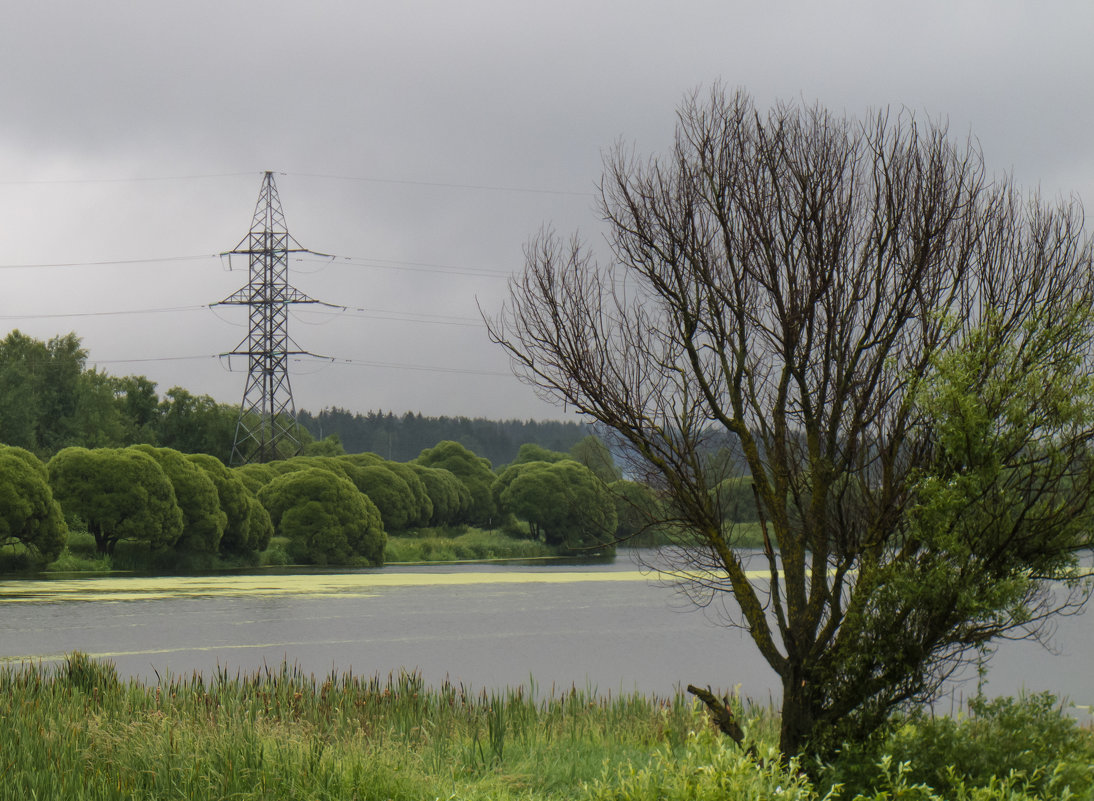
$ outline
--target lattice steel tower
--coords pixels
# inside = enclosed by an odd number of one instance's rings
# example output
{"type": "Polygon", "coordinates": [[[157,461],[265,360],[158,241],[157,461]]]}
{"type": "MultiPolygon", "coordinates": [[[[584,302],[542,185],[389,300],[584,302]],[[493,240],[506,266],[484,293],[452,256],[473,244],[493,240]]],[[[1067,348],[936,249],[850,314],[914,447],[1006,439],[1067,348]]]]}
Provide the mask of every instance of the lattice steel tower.
{"type": "Polygon", "coordinates": [[[247,285],[216,305],[240,305],[249,307],[249,334],[235,349],[225,355],[247,356],[249,372],[237,422],[231,457],[232,465],[269,461],[299,454],[301,446],[288,369],[289,356],[305,354],[288,335],[288,304],[318,302],[290,286],[288,280],[289,253],[308,252],[289,234],[272,172],[266,171],[250,231],[236,247],[222,256],[247,255],[249,263],[249,280],[247,285]]]}

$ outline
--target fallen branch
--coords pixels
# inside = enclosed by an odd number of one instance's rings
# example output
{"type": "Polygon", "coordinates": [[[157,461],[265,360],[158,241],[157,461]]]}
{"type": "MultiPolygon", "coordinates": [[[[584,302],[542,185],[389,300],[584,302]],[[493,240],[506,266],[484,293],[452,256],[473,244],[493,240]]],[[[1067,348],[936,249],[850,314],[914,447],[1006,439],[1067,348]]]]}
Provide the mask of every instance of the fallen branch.
{"type": "Polygon", "coordinates": [[[728,736],[749,755],[756,757],[757,753],[754,745],[744,746],[744,732],[728,705],[714,695],[709,686],[705,689],[689,684],[686,691],[695,696],[706,705],[714,722],[721,731],[728,736]]]}

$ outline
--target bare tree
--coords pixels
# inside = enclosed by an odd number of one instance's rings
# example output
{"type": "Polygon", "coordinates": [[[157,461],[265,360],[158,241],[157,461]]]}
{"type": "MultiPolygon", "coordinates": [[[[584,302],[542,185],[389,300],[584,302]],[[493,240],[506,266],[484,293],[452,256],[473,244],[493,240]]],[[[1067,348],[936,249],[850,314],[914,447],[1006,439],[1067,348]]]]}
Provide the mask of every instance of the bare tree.
{"type": "Polygon", "coordinates": [[[760,114],[746,93],[728,94],[720,87],[682,103],[673,152],[643,163],[620,145],[607,155],[600,206],[609,228],[610,263],[602,267],[585,244],[546,231],[527,244],[525,273],[511,283],[511,301],[489,325],[491,337],[508,351],[517,373],[548,398],[575,408],[615,434],[663,493],[672,517],[689,534],[674,551],[676,570],[700,603],[732,594],[736,618],[782,681],[781,749],[822,753],[878,729],[898,705],[930,698],[964,658],[985,652],[994,637],[1036,635],[1049,615],[1081,607],[1087,591],[1072,581],[1076,550],[1090,545],[1093,475],[1088,450],[1094,432],[1091,246],[1078,202],[1024,197],[1006,179],[990,180],[975,143],[954,144],[942,126],[883,111],[860,123],[811,106],[782,105],[760,114]],[[764,531],[763,580],[749,578],[749,555],[724,523],[715,486],[726,477],[710,446],[729,440],[753,485],[764,531]]]}

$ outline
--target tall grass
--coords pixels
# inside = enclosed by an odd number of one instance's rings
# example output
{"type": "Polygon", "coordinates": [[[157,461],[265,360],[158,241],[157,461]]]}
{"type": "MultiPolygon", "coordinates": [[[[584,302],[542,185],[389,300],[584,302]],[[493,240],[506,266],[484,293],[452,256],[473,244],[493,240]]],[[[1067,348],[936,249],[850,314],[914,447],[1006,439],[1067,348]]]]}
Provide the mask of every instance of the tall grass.
{"type": "Polygon", "coordinates": [[[461,530],[426,529],[413,536],[389,536],[384,559],[388,563],[438,562],[455,561],[480,561],[496,559],[529,559],[555,555],[555,549],[539,541],[511,537],[501,532],[468,527],[461,530]]]}
{"type": "MultiPolygon", "coordinates": [[[[99,554],[93,536],[84,529],[70,530],[68,541],[58,558],[47,566],[35,561],[32,554],[20,543],[0,549],[0,575],[36,572],[80,572],[145,571],[179,573],[264,566],[284,566],[292,563],[287,551],[287,538],[273,537],[267,550],[261,553],[239,556],[215,554],[179,553],[169,548],[154,552],[144,543],[120,542],[113,555],[99,554]]],[[[402,563],[464,561],[483,561],[495,559],[529,559],[556,555],[555,549],[541,542],[510,536],[499,530],[486,530],[470,527],[425,529],[408,536],[390,536],[385,553],[385,561],[402,563]]]]}
{"type": "MultiPolygon", "coordinates": [[[[0,665],[0,799],[500,799],[845,799],[978,799],[982,801],[1094,797],[1094,781],[1090,777],[1090,731],[1058,724],[1039,706],[1032,719],[1006,711],[1005,721],[1025,720],[1017,734],[1037,776],[999,766],[996,773],[976,779],[951,773],[944,795],[937,794],[910,766],[889,754],[869,756],[876,777],[871,787],[814,786],[796,761],[784,761],[773,747],[778,721],[771,709],[737,709],[760,756],[752,757],[713,731],[702,710],[682,695],[664,699],[638,695],[598,697],[576,688],[543,692],[534,684],[493,693],[448,683],[429,689],[417,673],[391,674],[387,678],[334,674],[317,678],[285,664],[251,674],[169,676],[152,685],[120,680],[112,666],[74,653],[56,667],[0,665]],[[1057,734],[1049,746],[1071,754],[1066,773],[1022,734],[1046,728],[1057,734]]],[[[930,738],[938,736],[924,721],[910,722],[930,738]]],[[[961,739],[964,723],[957,721],[951,747],[961,739]]],[[[905,729],[905,746],[915,738],[905,729]]]]}
{"type": "Polygon", "coordinates": [[[0,665],[0,798],[502,798],[534,792],[536,797],[566,797],[603,775],[604,765],[642,757],[657,747],[682,749],[696,730],[706,727],[701,713],[683,698],[657,699],[638,695],[598,698],[575,688],[540,698],[534,685],[489,694],[446,683],[434,690],[425,687],[419,674],[405,672],[385,678],[335,674],[319,679],[285,665],[253,674],[167,677],[154,686],[119,681],[113,667],[74,653],[56,668],[0,665]]]}

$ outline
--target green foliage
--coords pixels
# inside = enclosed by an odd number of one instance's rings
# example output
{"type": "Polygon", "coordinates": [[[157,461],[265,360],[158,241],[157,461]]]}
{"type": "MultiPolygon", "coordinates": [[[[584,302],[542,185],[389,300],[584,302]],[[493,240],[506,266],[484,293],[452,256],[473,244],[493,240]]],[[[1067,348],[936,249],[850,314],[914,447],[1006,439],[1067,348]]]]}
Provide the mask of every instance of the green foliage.
{"type": "Polygon", "coordinates": [[[92,435],[103,444],[121,444],[111,439],[118,434],[119,413],[113,406],[113,394],[105,376],[96,372],[83,372],[87,355],[75,334],[55,337],[44,343],[13,330],[0,343],[0,441],[25,448],[39,455],[48,455],[67,445],[82,444],[86,436],[92,435]]]}
{"type": "Polygon", "coordinates": [[[604,484],[586,467],[568,459],[552,463],[534,462],[512,465],[494,483],[501,508],[528,522],[533,536],[542,537],[546,543],[570,551],[613,549],[617,522],[615,500],[604,484]]]}
{"type": "Polygon", "coordinates": [[[759,520],[759,516],[752,487],[752,479],[745,477],[732,477],[726,479],[717,485],[713,491],[723,520],[729,522],[755,522],[759,520]]]}
{"type": "Polygon", "coordinates": [[[177,503],[182,513],[182,534],[174,544],[177,550],[203,553],[215,553],[218,549],[227,521],[227,516],[221,507],[217,487],[206,471],[178,451],[146,445],[138,445],[131,448],[148,454],[157,461],[172,485],[177,503]]]}
{"type": "Polygon", "coordinates": [[[156,384],[143,376],[126,376],[115,380],[115,394],[123,412],[124,423],[126,430],[124,438],[126,443],[154,443],[158,437],[158,427],[160,416],[159,398],[156,392],[156,384]]]}
{"type": "Polygon", "coordinates": [[[312,414],[301,410],[299,417],[301,424],[317,437],[336,434],[348,453],[371,452],[382,454],[383,458],[400,462],[412,461],[422,450],[445,440],[457,441],[495,465],[508,464],[514,459],[521,444],[532,442],[546,449],[564,452],[588,433],[588,427],[581,423],[553,421],[472,419],[461,417],[429,417],[408,412],[400,417],[390,412],[353,413],[344,409],[331,408],[312,414]]]}
{"type": "Polygon", "coordinates": [[[429,521],[430,525],[439,526],[448,525],[466,518],[471,502],[470,490],[449,471],[442,468],[433,468],[410,462],[409,466],[420,479],[430,501],[432,511],[429,521]]]}
{"type": "Polygon", "coordinates": [[[1059,711],[1027,700],[997,702],[998,709],[944,724],[952,734],[935,745],[937,719],[919,718],[900,729],[875,753],[842,754],[872,774],[864,783],[831,786],[831,774],[814,785],[798,761],[783,759],[774,748],[779,722],[766,708],[737,710],[756,754],[747,754],[712,728],[703,710],[681,695],[660,699],[635,694],[606,697],[575,689],[542,697],[535,686],[477,692],[446,682],[429,688],[417,673],[400,672],[386,677],[333,674],[316,678],[284,664],[249,675],[199,675],[147,685],[119,680],[113,665],[73,652],[54,668],[34,664],[0,665],[0,742],[5,743],[0,801],[38,797],[74,799],[185,798],[191,799],[346,798],[404,799],[439,798],[502,801],[563,799],[649,801],[735,799],[819,801],[1046,801],[1094,799],[1090,731],[1056,723],[1059,711]],[[927,781],[915,758],[931,759],[943,759],[940,785],[927,781]],[[966,756],[979,764],[998,761],[981,776],[962,771],[959,764],[966,756]],[[977,728],[981,714],[992,717],[992,732],[977,728]],[[946,763],[942,748],[953,747],[956,762],[946,763]]]}
{"type": "Polygon", "coordinates": [[[655,749],[646,763],[640,766],[624,764],[592,783],[587,797],[593,801],[722,801],[726,799],[785,799],[789,801],[817,801],[818,797],[795,759],[786,764],[775,750],[769,750],[761,759],[745,753],[724,738],[720,739],[708,729],[700,733],[690,732],[688,744],[682,751],[665,746],[655,749]]]}
{"type": "Polygon", "coordinates": [[[233,407],[218,404],[207,396],[195,396],[180,387],[171,389],[161,403],[154,383],[141,376],[116,377],[85,367],[87,354],[76,335],[72,333],[42,342],[15,331],[0,341],[0,442],[24,447],[45,459],[68,445],[92,448],[119,447],[137,443],[159,444],[184,452],[207,452],[227,461],[230,454],[237,413],[233,407]]]}
{"type": "Polygon", "coordinates": [[[435,528],[421,530],[411,537],[389,537],[385,553],[385,562],[430,562],[475,561],[543,558],[554,555],[554,550],[543,543],[510,537],[500,532],[477,529],[460,530],[463,526],[455,529],[435,528]]]}
{"type": "Polygon", "coordinates": [[[271,464],[251,463],[229,469],[253,494],[257,494],[262,488],[280,474],[271,464]]]}
{"type": "Polygon", "coordinates": [[[329,471],[316,468],[288,472],[273,480],[260,491],[258,498],[268,512],[276,534],[289,540],[288,553],[293,560],[300,563],[324,564],[349,564],[363,560],[372,565],[382,565],[386,536],[377,507],[347,480],[329,471]]]}
{"type": "Polygon", "coordinates": [[[58,678],[60,682],[82,692],[100,694],[117,690],[119,682],[115,666],[109,662],[94,660],[85,653],[77,650],[66,655],[58,673],[58,678]]]}
{"type": "Polygon", "coordinates": [[[673,520],[699,535],[693,547],[675,550],[674,575],[690,582],[698,605],[718,604],[720,593],[732,594],[732,623],[746,632],[783,684],[781,748],[787,753],[828,753],[844,741],[868,736],[905,703],[930,697],[955,667],[998,637],[1018,635],[1085,601],[1072,558],[1094,535],[1094,245],[1077,199],[1049,202],[989,173],[974,141],[952,142],[944,125],[882,110],[859,120],[801,103],[780,103],[764,112],[746,92],[717,86],[689,95],[679,108],[673,146],[664,156],[638,157],[624,145],[607,153],[600,196],[609,260],[581,241],[545,230],[526,245],[525,269],[488,332],[538,394],[581,411],[622,441],[639,474],[656,476],[673,520]],[[751,580],[745,554],[711,491],[730,475],[749,475],[771,544],[764,555],[772,582],[751,580]],[[640,291],[617,292],[623,280],[640,291]]]}
{"type": "Polygon", "coordinates": [[[309,456],[334,457],[344,455],[345,451],[337,434],[331,434],[319,440],[315,440],[304,443],[302,450],[302,456],[309,456]]]}
{"type": "Polygon", "coordinates": [[[315,456],[299,455],[291,458],[268,463],[271,469],[276,473],[282,475],[287,472],[310,468],[324,469],[342,478],[350,478],[344,460],[323,456],[315,456]]]}
{"type": "Polygon", "coordinates": [[[32,558],[28,561],[45,563],[54,560],[63,550],[68,531],[60,506],[54,498],[44,465],[31,453],[25,449],[0,445],[0,547],[17,542],[29,549],[32,558]]]}
{"type": "Polygon", "coordinates": [[[1068,436],[1094,421],[1094,377],[1082,369],[1084,353],[1094,341],[1094,321],[1089,310],[1075,308],[1068,319],[1050,318],[1034,311],[1025,319],[1022,332],[1005,337],[997,328],[1001,323],[991,315],[969,335],[964,347],[939,355],[917,396],[917,408],[930,420],[937,442],[933,463],[922,469],[913,488],[916,505],[910,510],[911,537],[955,561],[1007,558],[992,568],[1002,578],[1022,568],[1040,576],[1056,575],[1073,564],[1075,551],[1091,545],[1094,516],[1088,508],[1093,469],[1084,441],[1075,444],[1068,436]]]}
{"type": "Polygon", "coordinates": [[[203,470],[215,487],[219,506],[225,517],[223,533],[218,546],[221,553],[234,554],[245,554],[260,550],[259,545],[265,532],[251,529],[251,511],[256,499],[240,477],[215,457],[207,454],[189,454],[188,460],[203,470]]]}
{"type": "Polygon", "coordinates": [[[113,562],[110,556],[103,554],[98,554],[94,556],[84,556],[76,553],[66,547],[60,554],[48,567],[47,572],[52,573],[109,573],[113,568],[113,562]]]}
{"type": "MultiPolygon", "coordinates": [[[[858,601],[848,604],[843,635],[813,677],[826,698],[859,698],[856,708],[818,733],[817,743],[850,738],[887,718],[884,697],[913,697],[936,686],[940,656],[983,645],[990,637],[1025,626],[1035,631],[1047,613],[1081,603],[1090,590],[1072,574],[1079,550],[1090,547],[1094,523],[1094,470],[1088,449],[1094,424],[1094,378],[1080,366],[1094,340],[1094,320],[1086,308],[1055,315],[1040,307],[1003,331],[993,312],[965,334],[963,345],[936,355],[913,395],[914,410],[931,436],[929,450],[910,477],[909,494],[890,550],[875,562],[862,564],[855,589],[858,601]],[[862,698],[862,688],[880,679],[878,696],[862,698]]],[[[846,509],[859,500],[862,486],[845,486],[846,509]]]]}
{"type": "Polygon", "coordinates": [[[541,462],[552,463],[571,458],[571,456],[565,453],[550,450],[535,443],[523,443],[518,450],[517,456],[512,463],[513,465],[534,462],[541,462]]]}
{"type": "Polygon", "coordinates": [[[627,480],[619,480],[611,483],[608,488],[614,500],[617,519],[616,538],[622,542],[636,546],[660,544],[662,540],[659,529],[664,515],[662,503],[654,492],[647,485],[627,480]]]}
{"type": "Polygon", "coordinates": [[[410,464],[399,462],[386,461],[383,465],[393,472],[406,483],[413,496],[413,505],[408,516],[408,526],[422,526],[429,525],[433,516],[433,504],[426,489],[426,487],[415,468],[410,464]]]}
{"type": "Polygon", "coordinates": [[[936,716],[920,711],[894,722],[890,736],[846,749],[840,758],[820,772],[819,780],[828,786],[838,782],[850,790],[865,792],[890,780],[885,777],[899,765],[905,783],[924,785],[946,797],[958,797],[969,788],[988,787],[1007,776],[1020,781],[1023,792],[1035,797],[1049,799],[1061,798],[1065,787],[1082,798],[1082,793],[1094,793],[1094,731],[1081,729],[1050,692],[970,701],[967,717],[936,716]]]}
{"type": "Polygon", "coordinates": [[[141,541],[156,549],[173,545],[182,533],[182,513],[177,504],[171,483],[160,466],[151,456],[133,449],[90,449],[71,447],[58,452],[48,463],[49,478],[54,494],[66,515],[76,515],[86,522],[89,530],[94,536],[100,553],[113,553],[118,542],[124,540],[141,541]]]}
{"type": "Polygon", "coordinates": [[[248,545],[254,552],[261,552],[267,548],[274,534],[274,527],[269,513],[256,495],[252,494],[247,497],[247,523],[248,545]]]}
{"type": "Polygon", "coordinates": [[[571,458],[588,468],[606,485],[622,479],[622,472],[616,465],[609,449],[598,437],[590,434],[572,446],[569,453],[571,458]]]}
{"type": "Polygon", "coordinates": [[[461,444],[451,441],[442,441],[434,447],[423,450],[415,462],[426,467],[440,468],[450,471],[469,491],[472,502],[463,522],[489,525],[497,512],[491,491],[491,487],[496,477],[488,460],[477,456],[461,444]]]}
{"type": "Polygon", "coordinates": [[[0,783],[0,801],[30,798],[98,799],[149,798],[226,799],[316,798],[411,799],[453,798],[486,801],[588,798],[591,782],[664,744],[683,751],[689,731],[704,726],[701,715],[686,703],[627,695],[606,699],[578,689],[541,698],[534,687],[478,693],[462,686],[426,687],[419,674],[403,672],[384,678],[339,674],[316,678],[284,665],[250,675],[196,676],[149,685],[88,681],[86,690],[41,666],[0,666],[0,741],[5,743],[4,781],[0,783]]]}
{"type": "Polygon", "coordinates": [[[123,408],[117,398],[118,380],[93,368],[81,373],[76,382],[73,410],[63,429],[64,443],[94,448],[123,446],[127,443],[128,429],[123,414],[123,408]]]}
{"type": "Polygon", "coordinates": [[[349,466],[349,477],[358,490],[369,498],[379,511],[385,528],[388,532],[405,530],[412,519],[417,517],[418,507],[413,493],[405,481],[386,464],[379,463],[366,466],[349,466]]]}
{"type": "Polygon", "coordinates": [[[370,452],[356,452],[358,453],[347,454],[339,458],[343,461],[363,467],[379,464],[382,464],[385,460],[377,454],[370,452]]]}
{"type": "Polygon", "coordinates": [[[215,456],[225,463],[229,463],[239,413],[234,407],[218,403],[208,395],[196,396],[181,387],[174,387],[169,390],[159,407],[158,444],[185,453],[207,453],[215,456]]]}

